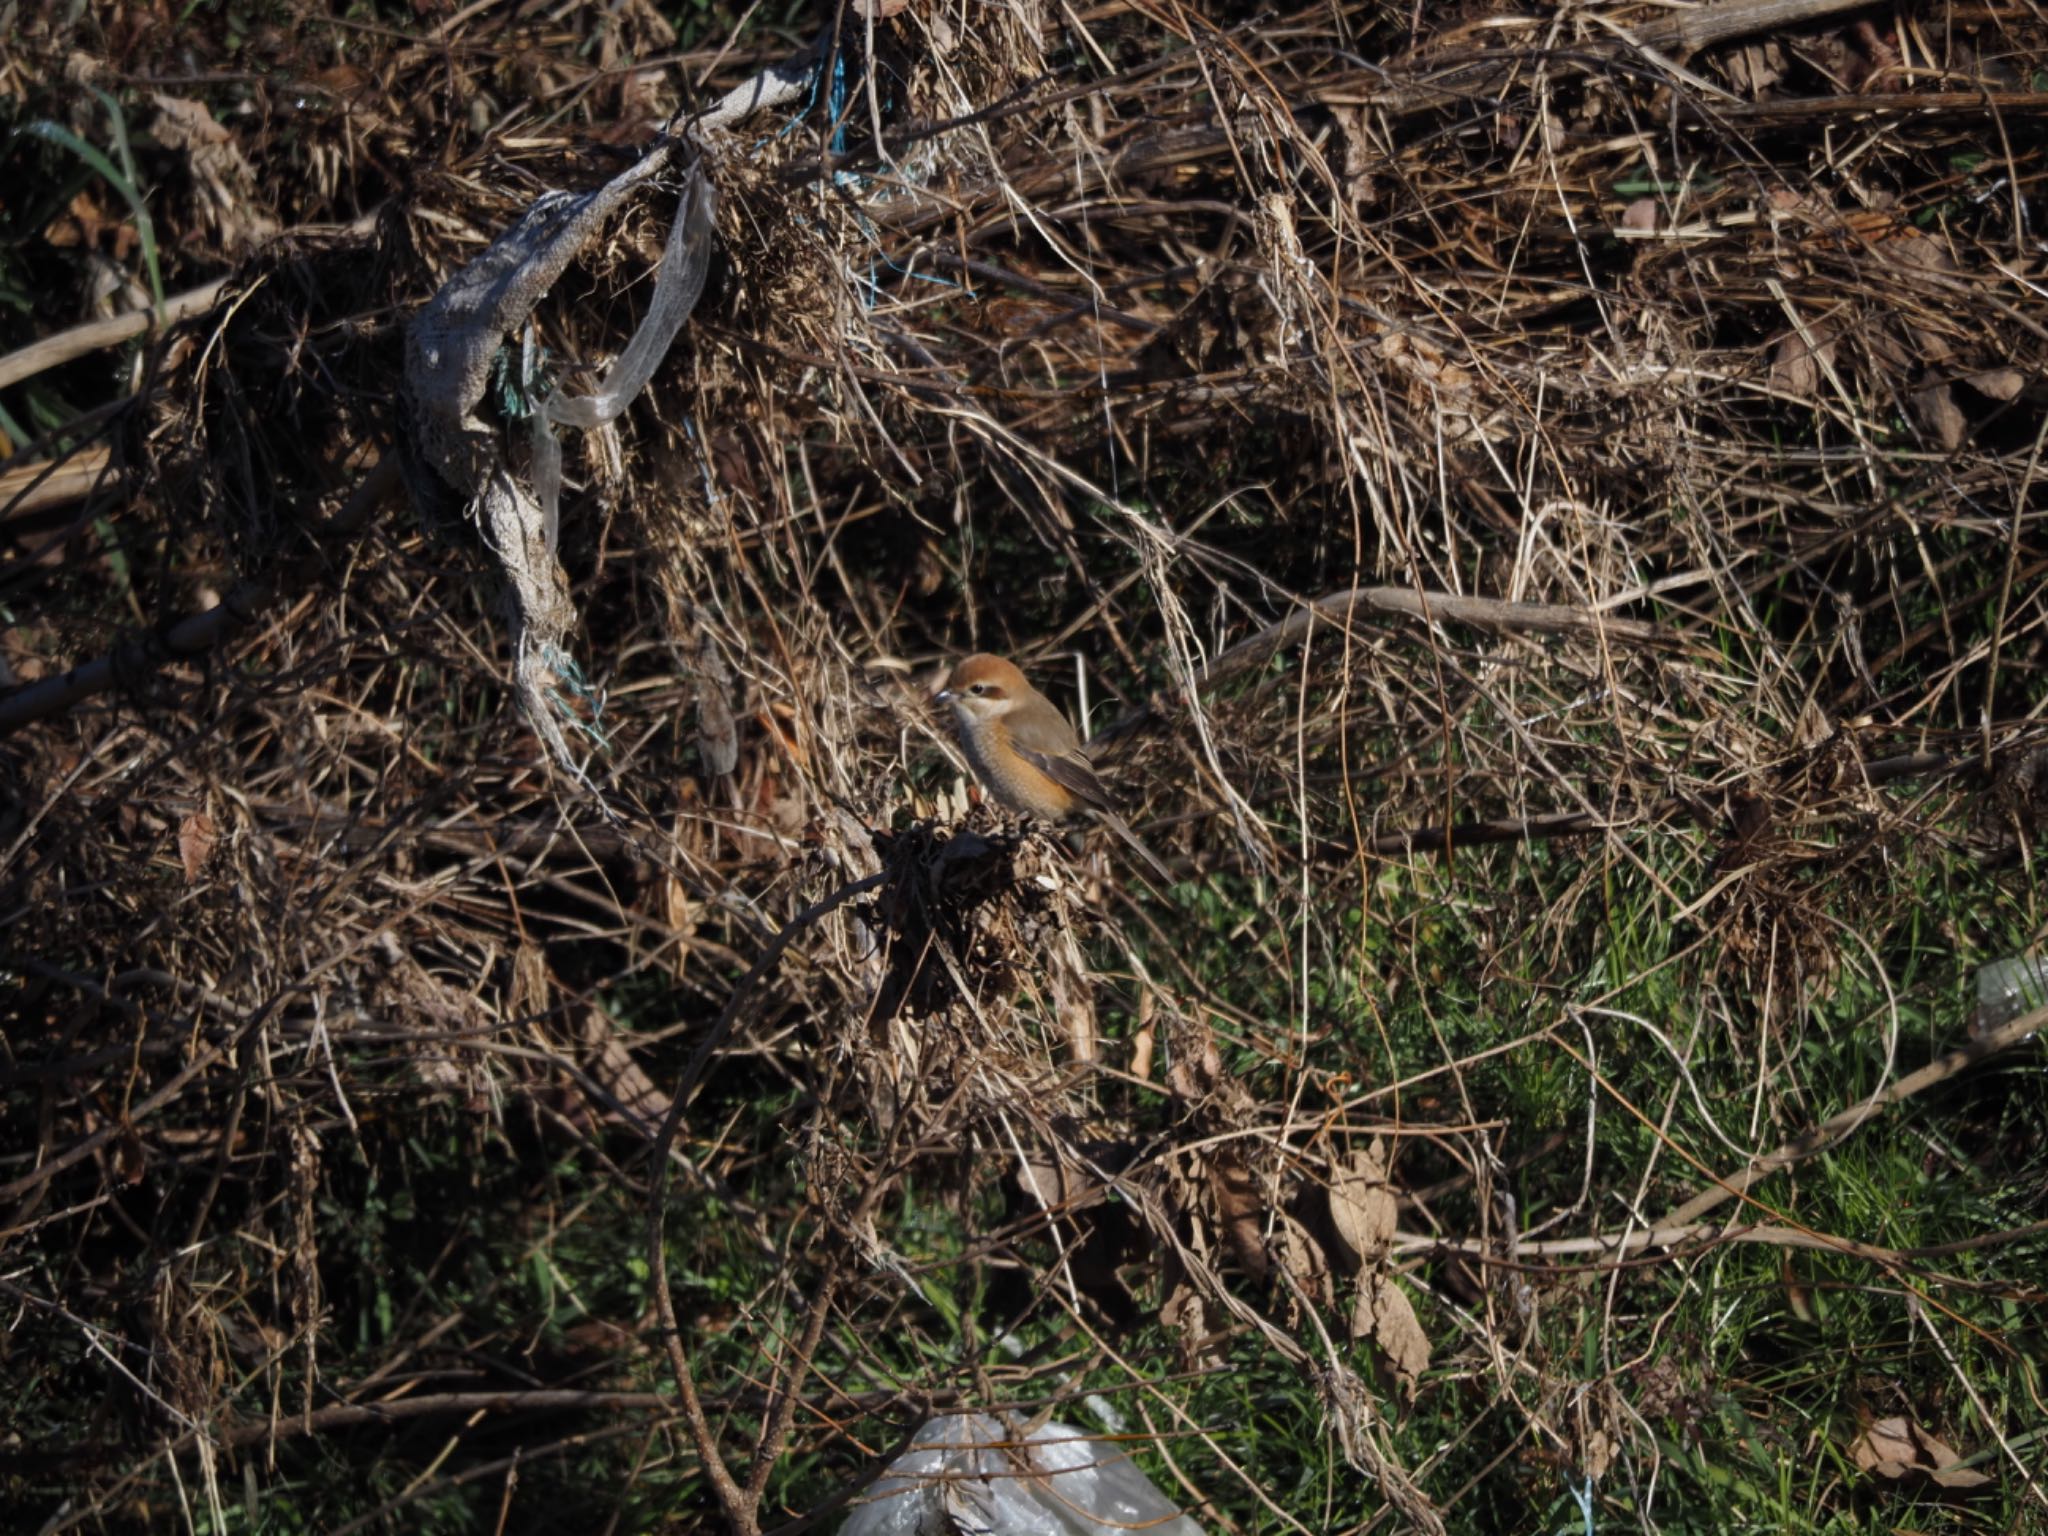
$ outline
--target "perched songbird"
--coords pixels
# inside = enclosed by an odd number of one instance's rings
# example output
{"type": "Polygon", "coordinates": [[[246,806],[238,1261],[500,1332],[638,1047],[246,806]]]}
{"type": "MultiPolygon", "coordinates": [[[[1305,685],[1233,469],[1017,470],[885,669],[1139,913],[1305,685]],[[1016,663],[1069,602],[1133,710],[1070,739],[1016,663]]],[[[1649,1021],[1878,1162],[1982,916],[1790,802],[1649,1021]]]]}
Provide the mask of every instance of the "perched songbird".
{"type": "Polygon", "coordinates": [[[998,803],[1015,813],[1056,823],[1083,811],[1095,812],[1150,863],[1162,879],[1170,874],[1117,817],[1113,799],[1099,779],[1072,726],[1058,708],[1031,686],[1020,670],[1008,660],[984,653],[969,656],[956,665],[936,699],[953,710],[960,743],[977,778],[998,803]]]}

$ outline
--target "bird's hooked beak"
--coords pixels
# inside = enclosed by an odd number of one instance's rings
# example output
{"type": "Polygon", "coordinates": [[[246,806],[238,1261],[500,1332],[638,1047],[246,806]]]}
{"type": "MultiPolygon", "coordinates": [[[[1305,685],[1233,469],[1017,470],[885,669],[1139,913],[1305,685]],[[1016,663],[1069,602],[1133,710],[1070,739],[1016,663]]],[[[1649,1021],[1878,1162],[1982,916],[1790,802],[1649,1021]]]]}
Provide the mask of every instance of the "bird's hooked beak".
{"type": "Polygon", "coordinates": [[[949,704],[957,702],[958,696],[955,691],[949,688],[943,688],[934,696],[935,702],[942,704],[949,704]]]}

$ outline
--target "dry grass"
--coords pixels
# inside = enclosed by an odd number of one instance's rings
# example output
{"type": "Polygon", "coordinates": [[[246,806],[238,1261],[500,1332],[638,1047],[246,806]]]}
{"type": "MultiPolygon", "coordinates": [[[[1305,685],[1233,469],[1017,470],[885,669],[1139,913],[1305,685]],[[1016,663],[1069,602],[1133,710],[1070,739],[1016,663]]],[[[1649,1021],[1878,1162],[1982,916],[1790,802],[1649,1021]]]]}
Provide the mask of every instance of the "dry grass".
{"type": "MultiPolygon", "coordinates": [[[[1049,1408],[1107,1391],[1161,1475],[1220,1529],[1485,1528],[1497,1490],[1599,1483],[1610,1522],[1670,1520],[1656,1498],[1720,1397],[1671,1377],[1740,1234],[1701,1224],[1724,1178],[1869,1097],[1897,1125],[1887,1085],[1962,1041],[1955,977],[2042,932],[2032,859],[2044,809],[2043,327],[2037,293],[2042,28],[2019,6],[1758,22],[1741,3],[1672,16],[1627,6],[1427,18],[1399,7],[846,10],[793,42],[763,24],[691,40],[639,4],[307,20],[200,15],[184,33],[193,75],[159,80],[166,18],[32,19],[0,71],[0,111],[108,145],[120,110],[173,294],[230,274],[219,302],[128,351],[86,350],[0,388],[21,449],[4,474],[5,961],[0,1240],[24,1379],[7,1494],[53,1528],[237,1524],[534,1520],[506,1472],[539,1458],[544,1508],[758,1531],[819,1502],[937,1408],[1049,1408]],[[412,448],[402,326],[548,188],[590,189],[628,167],[671,113],[749,80],[798,42],[844,60],[848,87],[693,138],[720,196],[718,267],[690,326],[615,433],[571,436],[559,555],[575,625],[558,677],[581,783],[512,708],[497,559],[412,448]],[[964,807],[925,681],[969,648],[1015,652],[1045,684],[1082,683],[1135,824],[1182,878],[1149,890],[1113,843],[1085,854],[964,807]],[[1292,1389],[1296,1443],[1251,1426],[1292,1389]]],[[[1988,1456],[2010,1519],[2047,1509],[2026,1417],[1937,1339],[1988,1333],[1990,1296],[2038,1343],[2039,1264],[2016,1217],[2028,1113],[1964,1094],[1926,1132],[1940,1171],[1996,1170],[1952,1211],[2007,1269],[1968,1273],[1781,1181],[1745,1194],[1750,1243],[1894,1294],[1928,1380],[1907,1416],[1988,1456]]],[[[61,143],[8,140],[0,279],[53,314],[99,270],[141,273],[129,206],[61,143]]],[[[586,391],[635,326],[674,199],[656,195],[611,221],[533,314],[545,367],[586,391]]],[[[1860,1377],[1807,1422],[1845,1468],[1892,1403],[1860,1377]]],[[[1829,1517],[1927,1485],[1867,1468],[1811,1501],[1829,1517]]],[[[2021,1044],[2010,1029],[1918,1087],[2021,1044]]],[[[0,349],[54,329],[10,316],[0,349]]]]}

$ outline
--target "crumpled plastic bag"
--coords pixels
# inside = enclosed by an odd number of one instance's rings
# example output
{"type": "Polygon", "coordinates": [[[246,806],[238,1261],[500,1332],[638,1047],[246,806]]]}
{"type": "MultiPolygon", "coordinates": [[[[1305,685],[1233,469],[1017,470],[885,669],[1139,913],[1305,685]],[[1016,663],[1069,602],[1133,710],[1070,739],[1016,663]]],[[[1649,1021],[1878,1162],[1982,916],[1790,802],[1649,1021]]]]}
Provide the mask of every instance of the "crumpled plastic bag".
{"type": "MultiPolygon", "coordinates": [[[[508,333],[516,332],[585,245],[677,155],[678,143],[665,139],[605,185],[583,194],[552,193],[537,200],[517,222],[444,284],[408,325],[406,349],[407,461],[468,504],[505,573],[514,683],[522,708],[558,764],[578,782],[587,782],[562,724],[583,719],[574,701],[588,694],[568,649],[577,617],[566,577],[556,558],[561,453],[550,422],[586,429],[616,418],[645,386],[701,294],[713,249],[715,194],[699,160],[690,164],[649,313],[592,397],[550,396],[534,417],[534,486],[523,485],[507,464],[499,430],[480,414],[496,356],[508,333]]],[[[429,506],[440,497],[424,483],[417,489],[429,506]]]]}
{"type": "Polygon", "coordinates": [[[594,717],[598,701],[569,652],[577,617],[566,576],[556,559],[562,453],[552,427],[602,428],[620,415],[648,383],[700,296],[712,256],[716,199],[704,156],[735,164],[746,152],[731,135],[739,121],[810,96],[836,28],[828,27],[812,45],[737,87],[703,112],[675,120],[636,163],[594,190],[579,194],[549,192],[532,203],[521,218],[445,282],[407,327],[401,462],[421,506],[462,505],[470,510],[505,573],[514,685],[522,708],[559,767],[587,787],[586,771],[563,725],[602,745],[594,717]],[[682,195],[647,314],[593,395],[550,394],[531,415],[531,487],[507,463],[501,429],[480,411],[507,337],[523,331],[535,307],[607,221],[675,163],[684,162],[682,195]]]}
{"type": "Polygon", "coordinates": [[[2048,957],[2031,957],[2022,955],[2005,959],[1983,966],[1976,974],[1978,1005],[1971,1027],[1973,1037],[1980,1036],[2048,1003],[2048,957]]]}
{"type": "Polygon", "coordinates": [[[920,1428],[911,1445],[860,1498],[839,1536],[1126,1536],[1205,1536],[1202,1527],[1184,1514],[1132,1463],[1128,1452],[1115,1444],[1093,1440],[1071,1427],[1051,1422],[1026,1435],[989,1414],[939,1416],[920,1428]]]}

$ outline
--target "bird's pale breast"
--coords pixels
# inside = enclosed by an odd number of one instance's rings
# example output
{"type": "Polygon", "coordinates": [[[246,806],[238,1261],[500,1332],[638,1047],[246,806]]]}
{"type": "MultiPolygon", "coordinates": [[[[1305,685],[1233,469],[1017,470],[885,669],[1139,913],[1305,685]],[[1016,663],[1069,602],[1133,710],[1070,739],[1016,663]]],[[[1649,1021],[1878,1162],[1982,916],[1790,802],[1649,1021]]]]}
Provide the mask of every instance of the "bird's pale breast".
{"type": "Polygon", "coordinates": [[[1049,820],[1061,820],[1075,808],[1075,797],[1055,780],[1016,754],[999,723],[981,723],[960,733],[962,746],[977,777],[999,803],[1013,812],[1049,820]]]}

